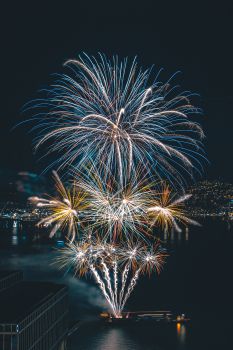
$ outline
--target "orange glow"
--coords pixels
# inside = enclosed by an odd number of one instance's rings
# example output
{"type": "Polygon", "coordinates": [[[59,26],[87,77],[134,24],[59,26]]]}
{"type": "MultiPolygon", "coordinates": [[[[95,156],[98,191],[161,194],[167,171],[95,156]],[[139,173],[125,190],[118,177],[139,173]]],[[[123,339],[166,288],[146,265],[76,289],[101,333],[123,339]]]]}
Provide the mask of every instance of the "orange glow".
{"type": "Polygon", "coordinates": [[[177,323],[177,333],[180,334],[181,328],[181,324],[179,323],[177,323]]]}

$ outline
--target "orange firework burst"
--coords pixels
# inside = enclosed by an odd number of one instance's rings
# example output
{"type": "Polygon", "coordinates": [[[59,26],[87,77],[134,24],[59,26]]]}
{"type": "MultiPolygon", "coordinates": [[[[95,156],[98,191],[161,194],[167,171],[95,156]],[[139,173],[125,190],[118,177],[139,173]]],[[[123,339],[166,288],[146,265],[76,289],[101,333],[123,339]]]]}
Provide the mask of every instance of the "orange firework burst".
{"type": "Polygon", "coordinates": [[[158,199],[155,200],[154,205],[149,207],[147,210],[148,216],[152,226],[155,225],[160,227],[166,232],[173,227],[174,227],[176,231],[180,232],[181,230],[178,223],[185,225],[191,224],[200,225],[195,221],[190,219],[186,216],[184,208],[184,202],[191,197],[191,194],[186,194],[182,196],[175,199],[175,195],[171,191],[168,185],[163,185],[161,193],[159,193],[158,199]]]}
{"type": "Polygon", "coordinates": [[[56,185],[57,197],[51,197],[47,199],[35,197],[31,197],[28,199],[32,202],[36,203],[36,206],[42,208],[47,208],[49,212],[48,216],[42,219],[38,222],[38,226],[45,225],[45,226],[54,225],[50,233],[50,237],[53,237],[57,230],[61,228],[67,230],[67,237],[72,241],[74,240],[78,230],[77,231],[78,224],[82,222],[81,218],[82,212],[89,207],[89,203],[87,199],[87,194],[74,183],[70,189],[65,188],[61,180],[56,172],[53,172],[55,180],[56,185]]]}

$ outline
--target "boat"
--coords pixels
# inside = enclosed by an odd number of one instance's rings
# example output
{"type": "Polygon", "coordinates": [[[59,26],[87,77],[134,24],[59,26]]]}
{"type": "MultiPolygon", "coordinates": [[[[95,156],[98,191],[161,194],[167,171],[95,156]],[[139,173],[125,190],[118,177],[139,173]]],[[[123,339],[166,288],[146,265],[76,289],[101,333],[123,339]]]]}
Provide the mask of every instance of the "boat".
{"type": "Polygon", "coordinates": [[[127,312],[123,312],[121,316],[122,317],[116,317],[112,314],[108,312],[103,312],[100,314],[100,318],[106,322],[112,324],[123,324],[135,322],[151,322],[164,324],[164,323],[168,324],[169,323],[186,323],[190,321],[191,320],[184,315],[186,314],[181,314],[175,315],[170,311],[164,310],[162,311],[147,311],[127,312]]]}

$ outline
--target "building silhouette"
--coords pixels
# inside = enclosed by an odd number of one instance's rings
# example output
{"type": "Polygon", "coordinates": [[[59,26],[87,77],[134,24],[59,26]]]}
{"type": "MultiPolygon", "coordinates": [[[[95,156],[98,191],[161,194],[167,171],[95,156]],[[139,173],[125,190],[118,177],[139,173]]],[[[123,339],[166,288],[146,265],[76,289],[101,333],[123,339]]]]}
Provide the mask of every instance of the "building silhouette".
{"type": "Polygon", "coordinates": [[[68,331],[68,301],[67,286],[61,285],[48,282],[29,282],[23,280],[23,274],[18,271],[12,272],[0,271],[0,350],[65,350],[66,338],[68,331]]]}

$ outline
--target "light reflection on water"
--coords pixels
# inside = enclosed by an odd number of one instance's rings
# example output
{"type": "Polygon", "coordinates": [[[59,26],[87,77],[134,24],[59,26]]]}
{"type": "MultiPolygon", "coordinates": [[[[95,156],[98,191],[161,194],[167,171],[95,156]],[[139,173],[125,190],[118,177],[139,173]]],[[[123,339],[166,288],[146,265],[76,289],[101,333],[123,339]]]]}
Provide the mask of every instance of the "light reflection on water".
{"type": "Polygon", "coordinates": [[[185,324],[177,323],[176,327],[177,329],[177,335],[178,341],[180,344],[181,345],[185,345],[186,335],[186,326],[185,324]]]}
{"type": "Polygon", "coordinates": [[[145,325],[142,321],[142,324],[134,323],[130,325],[104,325],[100,322],[93,322],[80,329],[76,334],[72,335],[71,340],[72,342],[70,350],[137,350],[161,350],[170,349],[171,344],[175,350],[177,345],[179,350],[179,345],[176,339],[175,327],[163,329],[155,324],[150,324],[145,325]]]}
{"type": "Polygon", "coordinates": [[[135,350],[139,349],[138,344],[134,341],[133,337],[128,335],[127,332],[123,329],[113,329],[115,328],[106,330],[96,337],[96,338],[93,342],[93,349],[100,350],[109,350],[110,345],[111,346],[111,350],[135,350]]]}

